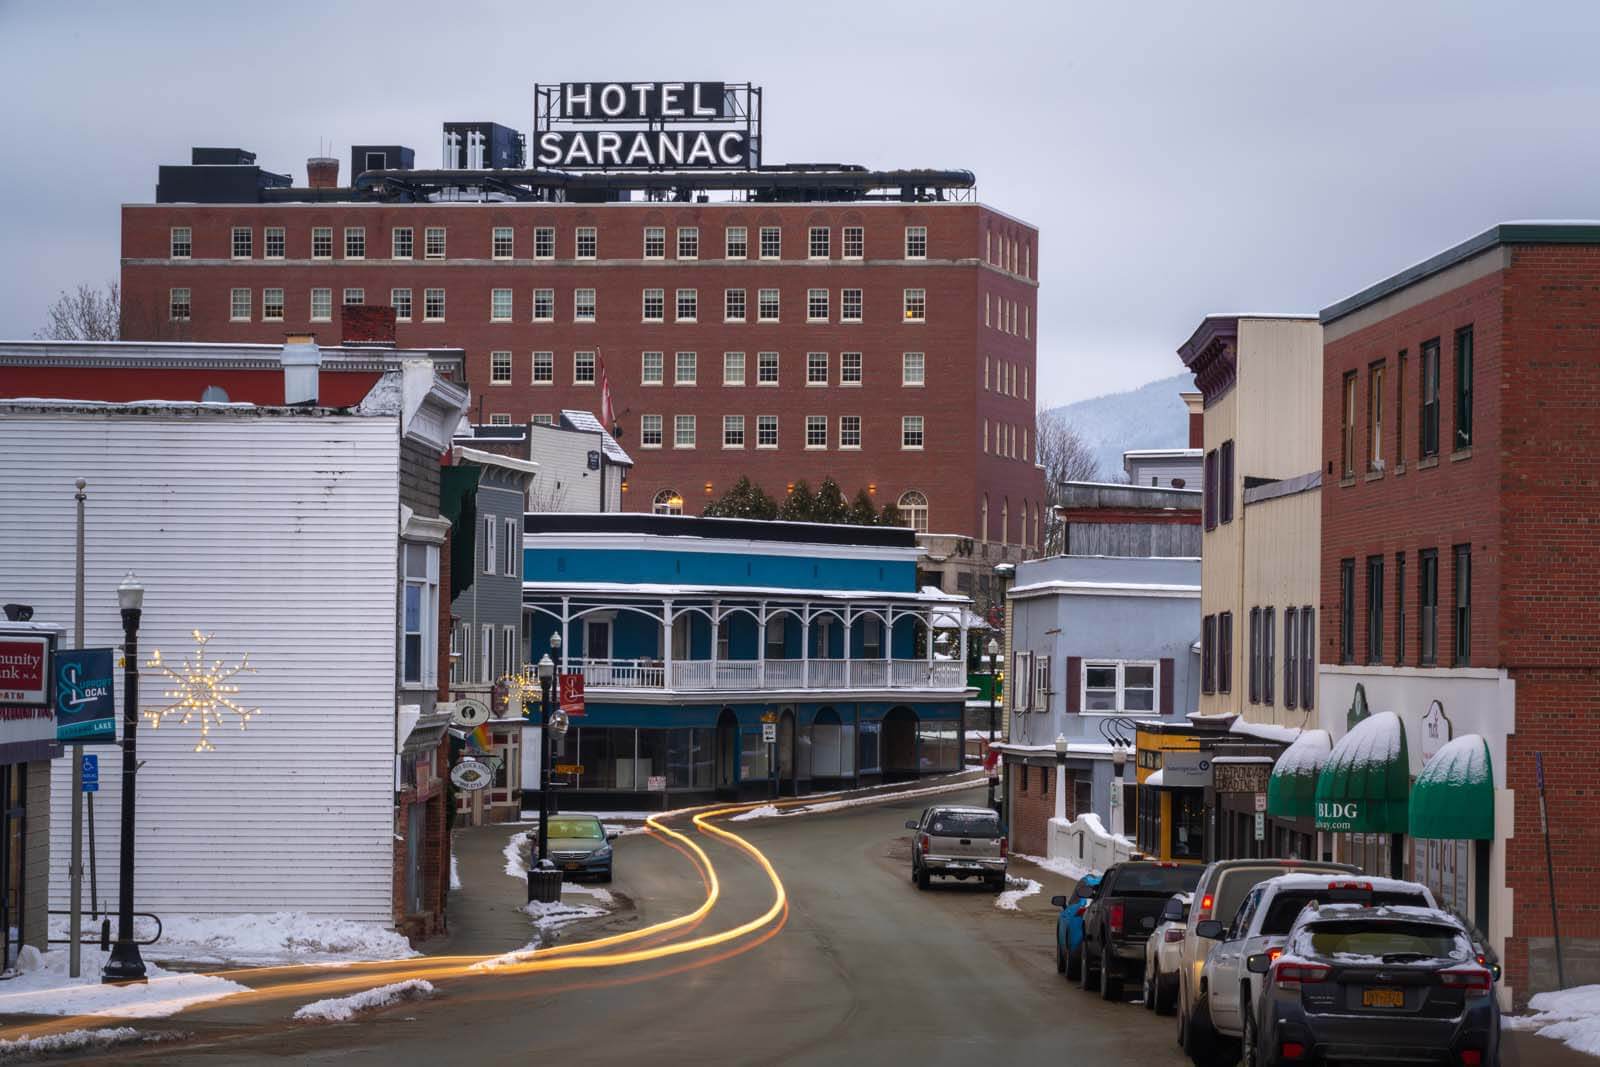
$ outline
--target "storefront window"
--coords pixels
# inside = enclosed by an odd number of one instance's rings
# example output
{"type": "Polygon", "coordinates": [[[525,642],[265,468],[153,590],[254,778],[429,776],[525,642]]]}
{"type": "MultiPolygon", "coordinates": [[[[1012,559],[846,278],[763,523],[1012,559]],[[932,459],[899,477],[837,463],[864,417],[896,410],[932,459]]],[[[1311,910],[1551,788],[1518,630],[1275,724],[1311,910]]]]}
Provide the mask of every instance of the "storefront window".
{"type": "Polygon", "coordinates": [[[715,731],[708,729],[675,729],[665,731],[667,746],[666,766],[669,789],[709,789],[713,787],[715,764],[714,749],[715,731]]]}
{"type": "Polygon", "coordinates": [[[586,727],[578,730],[577,763],[584,768],[577,784],[580,789],[593,790],[634,789],[633,772],[635,752],[635,731],[630,728],[610,728],[586,727]]]}
{"type": "Polygon", "coordinates": [[[863,773],[880,773],[880,744],[881,722],[862,722],[860,726],[860,768],[863,773]]]}
{"type": "Polygon", "coordinates": [[[922,772],[953,771],[958,769],[959,746],[958,741],[958,724],[954,722],[923,721],[919,726],[919,767],[922,772]]]}
{"type": "Polygon", "coordinates": [[[637,754],[634,765],[635,789],[649,790],[649,777],[666,776],[668,764],[668,735],[677,732],[663,729],[642,729],[637,732],[637,754]]]}
{"type": "Polygon", "coordinates": [[[751,728],[747,727],[742,730],[740,750],[741,781],[747,783],[766,781],[770,776],[767,744],[763,742],[760,727],[751,728]]]}
{"type": "Polygon", "coordinates": [[[1206,811],[1204,800],[1204,791],[1199,789],[1171,789],[1171,856],[1175,859],[1197,859],[1203,857],[1206,811]]]}

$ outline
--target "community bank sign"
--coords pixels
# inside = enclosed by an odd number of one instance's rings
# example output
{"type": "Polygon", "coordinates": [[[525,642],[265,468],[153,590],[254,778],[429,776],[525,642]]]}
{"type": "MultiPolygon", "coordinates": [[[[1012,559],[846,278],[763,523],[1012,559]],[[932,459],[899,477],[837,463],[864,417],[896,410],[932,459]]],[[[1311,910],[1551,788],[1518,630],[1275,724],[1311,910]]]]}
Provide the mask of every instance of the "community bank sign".
{"type": "Polygon", "coordinates": [[[568,82],[536,86],[534,148],[537,165],[563,169],[751,169],[759,164],[760,89],[747,85],[731,86],[723,82],[568,82]]]}

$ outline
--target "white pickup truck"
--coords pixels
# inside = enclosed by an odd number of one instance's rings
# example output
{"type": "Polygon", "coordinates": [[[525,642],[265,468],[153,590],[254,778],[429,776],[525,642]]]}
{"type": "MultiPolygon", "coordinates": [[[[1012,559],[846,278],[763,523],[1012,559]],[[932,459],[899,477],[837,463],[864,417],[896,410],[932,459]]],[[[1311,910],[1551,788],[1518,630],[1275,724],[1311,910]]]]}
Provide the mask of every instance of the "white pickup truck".
{"type": "Polygon", "coordinates": [[[952,806],[936,806],[925,809],[920,819],[907,821],[905,826],[913,831],[911,879],[919,889],[928,889],[932,876],[981,879],[993,892],[1004,890],[1007,864],[1007,841],[996,812],[987,808],[952,806]]]}

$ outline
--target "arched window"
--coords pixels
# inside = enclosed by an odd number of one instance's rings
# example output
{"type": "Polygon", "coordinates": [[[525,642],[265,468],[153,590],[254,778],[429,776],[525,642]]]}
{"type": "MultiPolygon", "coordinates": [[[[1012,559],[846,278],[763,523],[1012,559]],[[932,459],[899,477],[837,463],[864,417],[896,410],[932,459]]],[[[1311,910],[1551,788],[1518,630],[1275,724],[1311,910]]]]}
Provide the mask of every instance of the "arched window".
{"type": "Polygon", "coordinates": [[[926,496],[918,490],[907,490],[900,497],[897,505],[902,517],[903,524],[918,532],[927,532],[929,528],[929,505],[926,496]]]}
{"type": "Polygon", "coordinates": [[[981,542],[987,544],[989,537],[989,500],[986,492],[983,496],[981,506],[981,519],[980,530],[981,542]]]}
{"type": "Polygon", "coordinates": [[[1009,499],[1003,499],[1000,526],[999,544],[1003,547],[1008,544],[1009,528],[1009,499]]]}
{"type": "Polygon", "coordinates": [[[652,510],[654,514],[663,515],[681,515],[683,511],[683,498],[674,489],[664,488],[654,496],[652,510]]]}

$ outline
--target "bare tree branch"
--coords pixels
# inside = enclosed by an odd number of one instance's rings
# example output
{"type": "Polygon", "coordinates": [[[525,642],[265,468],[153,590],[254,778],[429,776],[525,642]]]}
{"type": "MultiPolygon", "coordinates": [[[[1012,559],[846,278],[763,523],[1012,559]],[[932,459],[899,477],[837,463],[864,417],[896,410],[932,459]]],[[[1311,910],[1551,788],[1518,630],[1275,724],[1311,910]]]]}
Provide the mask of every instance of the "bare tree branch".
{"type": "Polygon", "coordinates": [[[1063,498],[1062,484],[1066,482],[1098,480],[1101,476],[1098,462],[1089,446],[1058,410],[1043,410],[1038,413],[1036,421],[1036,452],[1038,461],[1045,470],[1047,509],[1046,555],[1059,553],[1062,549],[1062,527],[1055,514],[1055,508],[1063,498]]]}
{"type": "Polygon", "coordinates": [[[119,339],[121,334],[121,303],[119,282],[112,280],[103,290],[81,282],[74,290],[61,292],[47,310],[48,324],[35,333],[35,338],[43,340],[106,341],[119,339]]]}

